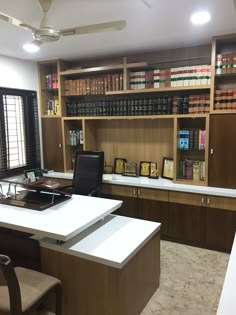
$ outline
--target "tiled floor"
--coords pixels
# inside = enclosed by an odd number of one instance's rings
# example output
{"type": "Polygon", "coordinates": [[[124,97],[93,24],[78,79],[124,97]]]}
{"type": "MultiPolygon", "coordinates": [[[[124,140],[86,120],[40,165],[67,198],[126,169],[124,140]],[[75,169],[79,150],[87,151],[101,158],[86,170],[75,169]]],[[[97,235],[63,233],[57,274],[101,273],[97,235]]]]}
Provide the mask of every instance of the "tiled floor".
{"type": "MultiPolygon", "coordinates": [[[[160,286],[151,299],[141,314],[142,315],[215,315],[217,308],[223,284],[229,258],[228,254],[198,248],[170,242],[165,241],[161,241],[161,271],[160,286]]],[[[54,314],[45,312],[39,315],[52,315],[54,314]]],[[[69,314],[72,315],[84,315],[82,314],[69,314]]]]}
{"type": "Polygon", "coordinates": [[[227,267],[229,256],[228,254],[198,248],[165,241],[161,241],[161,271],[160,286],[151,299],[143,311],[141,315],[215,315],[216,313],[227,267]]]}

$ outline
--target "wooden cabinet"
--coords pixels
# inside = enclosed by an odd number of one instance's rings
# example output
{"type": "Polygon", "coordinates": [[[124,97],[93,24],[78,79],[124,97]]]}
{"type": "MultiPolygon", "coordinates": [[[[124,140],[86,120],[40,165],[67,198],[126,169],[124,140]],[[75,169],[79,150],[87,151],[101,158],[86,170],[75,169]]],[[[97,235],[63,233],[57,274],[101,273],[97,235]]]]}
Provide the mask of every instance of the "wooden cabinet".
{"type": "Polygon", "coordinates": [[[230,252],[236,229],[236,199],[210,195],[189,193],[146,188],[106,184],[103,184],[103,192],[106,197],[123,200],[123,206],[115,213],[118,214],[148,220],[154,221],[162,223],[161,232],[162,237],[169,240],[179,242],[211,249],[230,252]]]}
{"type": "Polygon", "coordinates": [[[103,184],[102,189],[102,193],[103,197],[122,200],[123,202],[122,206],[117,210],[116,210],[114,214],[136,218],[140,218],[138,207],[137,192],[137,188],[128,186],[113,185],[107,184],[103,184]]]}
{"type": "Polygon", "coordinates": [[[103,184],[103,189],[102,189],[104,196],[111,197],[114,199],[119,199],[123,200],[123,206],[115,213],[121,215],[153,221],[162,223],[161,232],[162,236],[165,236],[167,234],[168,226],[168,191],[164,191],[160,190],[135,187],[115,185],[103,184]]]}
{"type": "Polygon", "coordinates": [[[203,246],[204,239],[203,241],[205,227],[204,224],[204,219],[205,213],[203,197],[197,194],[190,194],[178,192],[169,191],[169,227],[168,234],[171,239],[180,241],[200,246],[203,246]]]}
{"type": "Polygon", "coordinates": [[[64,170],[63,159],[62,142],[62,138],[61,119],[59,118],[42,118],[42,130],[43,150],[44,164],[44,168],[52,169],[55,171],[63,172],[64,170]]]}
{"type": "Polygon", "coordinates": [[[140,188],[138,191],[138,197],[139,215],[141,219],[143,219],[162,223],[161,229],[161,233],[162,237],[164,237],[168,235],[168,224],[169,212],[168,195],[168,191],[151,189],[144,188],[140,188]]]}
{"type": "Polygon", "coordinates": [[[219,115],[211,115],[210,120],[210,128],[209,161],[209,185],[215,187],[236,188],[236,166],[235,162],[236,148],[236,142],[234,141],[234,137],[236,134],[236,113],[229,115],[225,114],[219,115]]]}
{"type": "Polygon", "coordinates": [[[170,191],[169,194],[169,229],[168,234],[170,239],[203,247],[211,249],[229,252],[231,249],[236,229],[236,202],[235,198],[230,198],[217,196],[187,193],[174,192],[170,191]]]}
{"type": "Polygon", "coordinates": [[[205,246],[208,248],[230,252],[233,242],[235,234],[236,228],[236,202],[235,198],[228,198],[217,196],[206,196],[205,200],[206,204],[206,225],[205,242],[205,246]]]}

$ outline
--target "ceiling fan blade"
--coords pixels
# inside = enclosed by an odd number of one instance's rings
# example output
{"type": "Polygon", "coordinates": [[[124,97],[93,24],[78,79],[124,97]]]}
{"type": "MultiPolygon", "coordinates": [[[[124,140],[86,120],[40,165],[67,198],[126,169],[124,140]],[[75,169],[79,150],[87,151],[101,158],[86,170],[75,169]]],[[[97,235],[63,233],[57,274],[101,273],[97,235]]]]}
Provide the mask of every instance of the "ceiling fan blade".
{"type": "Polygon", "coordinates": [[[16,26],[21,27],[35,31],[36,29],[33,27],[25,23],[24,23],[17,19],[5,14],[1,12],[0,13],[0,20],[2,20],[16,26]]]}
{"type": "Polygon", "coordinates": [[[94,24],[77,27],[66,29],[60,31],[61,35],[66,36],[73,35],[77,35],[84,34],[101,32],[112,31],[121,30],[125,28],[126,26],[126,21],[124,20],[119,20],[121,21],[116,21],[104,23],[94,24]]]}

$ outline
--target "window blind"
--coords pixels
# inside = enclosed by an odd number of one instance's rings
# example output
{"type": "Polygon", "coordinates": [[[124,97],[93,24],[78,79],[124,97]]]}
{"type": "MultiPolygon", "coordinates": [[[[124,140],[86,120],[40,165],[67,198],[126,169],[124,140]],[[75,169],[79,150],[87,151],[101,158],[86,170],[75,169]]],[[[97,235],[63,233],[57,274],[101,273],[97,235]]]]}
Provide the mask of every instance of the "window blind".
{"type": "Polygon", "coordinates": [[[40,167],[40,153],[39,136],[38,115],[37,96],[35,91],[31,91],[10,89],[0,88],[0,177],[4,177],[13,175],[24,172],[23,170],[40,167]]]}

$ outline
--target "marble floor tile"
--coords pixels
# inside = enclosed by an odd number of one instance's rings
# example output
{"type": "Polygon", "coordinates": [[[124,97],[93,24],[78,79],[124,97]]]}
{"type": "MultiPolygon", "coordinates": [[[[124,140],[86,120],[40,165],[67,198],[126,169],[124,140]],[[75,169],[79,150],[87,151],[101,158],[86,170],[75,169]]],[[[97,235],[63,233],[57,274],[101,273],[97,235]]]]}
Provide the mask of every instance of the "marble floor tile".
{"type": "Polygon", "coordinates": [[[160,286],[144,309],[141,315],[211,315],[216,314],[218,304],[223,284],[229,258],[229,254],[198,248],[166,241],[161,241],[161,267],[160,286]]]}

